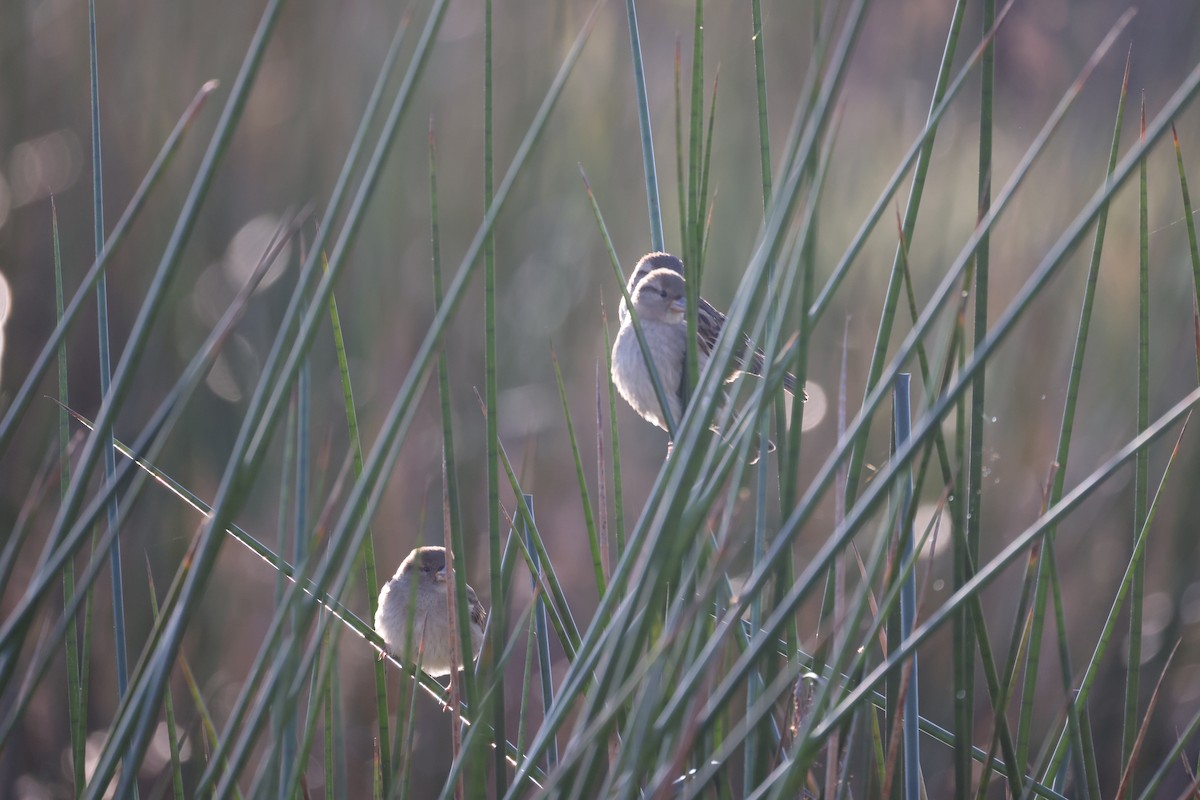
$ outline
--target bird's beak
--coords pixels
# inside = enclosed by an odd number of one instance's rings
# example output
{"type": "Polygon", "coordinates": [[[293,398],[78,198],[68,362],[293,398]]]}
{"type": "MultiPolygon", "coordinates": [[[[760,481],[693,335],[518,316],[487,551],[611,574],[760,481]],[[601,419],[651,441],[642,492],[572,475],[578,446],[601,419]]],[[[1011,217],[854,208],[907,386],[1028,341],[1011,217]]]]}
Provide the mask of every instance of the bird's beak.
{"type": "Polygon", "coordinates": [[[446,571],[444,567],[437,571],[434,575],[435,581],[439,583],[444,583],[446,580],[446,571]]]}
{"type": "Polygon", "coordinates": [[[676,311],[681,314],[686,313],[686,300],[683,298],[678,298],[671,303],[670,308],[672,311],[676,311]]]}

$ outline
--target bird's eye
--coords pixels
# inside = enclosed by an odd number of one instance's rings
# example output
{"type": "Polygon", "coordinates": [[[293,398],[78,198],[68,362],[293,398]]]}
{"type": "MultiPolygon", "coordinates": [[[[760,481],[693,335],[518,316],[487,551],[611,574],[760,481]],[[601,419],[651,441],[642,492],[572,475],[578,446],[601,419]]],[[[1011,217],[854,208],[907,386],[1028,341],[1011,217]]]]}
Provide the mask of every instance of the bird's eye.
{"type": "Polygon", "coordinates": [[[668,294],[666,290],[660,290],[659,293],[661,297],[666,298],[668,294]]]}

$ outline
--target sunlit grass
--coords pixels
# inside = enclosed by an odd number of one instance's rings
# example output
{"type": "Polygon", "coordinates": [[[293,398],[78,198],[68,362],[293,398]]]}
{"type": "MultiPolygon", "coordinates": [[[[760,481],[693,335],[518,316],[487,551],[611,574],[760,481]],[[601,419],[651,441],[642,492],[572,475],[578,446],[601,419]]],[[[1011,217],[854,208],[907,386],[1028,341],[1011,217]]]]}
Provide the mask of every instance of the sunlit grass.
{"type": "MultiPolygon", "coordinates": [[[[986,2],[976,32],[965,1],[952,6],[924,120],[865,216],[838,256],[827,264],[817,243],[840,210],[827,198],[851,159],[839,120],[873,3],[819,4],[803,32],[768,27],[759,0],[738,12],[753,86],[718,82],[706,40],[720,20],[698,0],[681,23],[692,40],[675,48],[674,109],[655,109],[653,64],[634,0],[570,19],[570,44],[535,109],[497,106],[493,85],[512,80],[495,57],[493,36],[522,35],[481,7],[481,160],[429,124],[428,195],[404,208],[430,235],[429,314],[385,398],[374,365],[359,358],[349,267],[372,222],[391,162],[414,156],[396,143],[425,123],[419,100],[444,48],[447,0],[416,4],[417,41],[407,41],[405,12],[363,107],[310,241],[310,198],[297,198],[249,278],[161,397],[137,394],[156,332],[181,300],[171,291],[262,72],[285,3],[269,0],[247,42],[245,56],[191,179],[92,421],[67,389],[68,333],[147,204],[165,202],[159,182],[215,87],[207,84],[187,109],[111,234],[104,235],[95,27],[90,48],[96,260],[67,303],[57,212],[51,217],[58,321],[8,401],[0,428],[0,457],[14,458],[52,360],[58,364],[58,423],[42,445],[51,454],[0,556],[9,604],[0,626],[0,747],[13,747],[39,714],[34,692],[63,692],[69,722],[62,775],[78,797],[126,796],[343,796],[368,786],[375,797],[714,797],[718,798],[994,796],[1105,797],[1193,790],[1199,711],[1169,730],[1161,712],[1180,658],[1151,658],[1143,629],[1149,551],[1193,445],[1186,426],[1200,389],[1169,397],[1157,393],[1151,346],[1183,324],[1194,330],[1200,375],[1200,311],[1182,322],[1149,302],[1166,271],[1186,267],[1200,309],[1200,265],[1182,143],[1161,144],[1200,86],[1197,66],[1155,114],[1143,111],[1138,140],[1121,148],[1129,80],[1085,94],[1128,30],[1129,13],[1112,22],[1009,171],[999,175],[992,140],[1007,122],[991,88],[1004,75],[993,50],[1015,11],[986,2]],[[688,401],[681,419],[668,419],[671,454],[648,470],[630,466],[645,449],[607,381],[613,321],[593,297],[569,323],[592,331],[604,354],[531,347],[520,359],[546,364],[556,425],[526,444],[525,463],[563,452],[551,486],[527,474],[506,435],[504,388],[524,378],[503,335],[514,271],[500,247],[515,186],[548,149],[579,143],[550,124],[603,15],[621,31],[630,118],[638,121],[642,185],[614,197],[585,184],[570,200],[586,211],[572,238],[605,252],[603,296],[631,304],[624,275],[641,252],[665,248],[685,258],[689,306],[688,401]],[[1022,424],[1058,432],[1037,515],[1003,522],[988,507],[1022,503],[1028,488],[988,481],[989,410],[1007,390],[995,367],[1007,341],[1036,327],[1052,282],[1090,240],[1082,295],[1060,312],[1079,319],[1061,407],[1022,408],[1022,424]],[[444,684],[392,657],[347,667],[384,646],[368,623],[390,566],[376,556],[431,528],[450,554],[458,651],[470,650],[467,576],[490,602],[485,646],[477,662],[444,684]],[[1108,160],[1074,165],[1095,189],[1009,294],[993,293],[1001,218],[1053,202],[1030,188],[1068,116],[1098,95],[1118,99],[1108,160]],[[203,490],[186,486],[158,462],[169,437],[202,428],[195,394],[252,307],[273,320],[253,396],[231,416],[223,468],[203,490]],[[708,261],[721,160],[741,162],[754,175],[755,203],[726,212],[757,233],[708,367],[697,370],[696,306],[714,266],[708,261]],[[148,484],[191,513],[186,552],[152,600],[146,630],[123,634],[120,581],[142,572],[112,555],[131,522],[144,520],[148,484]],[[1085,624],[1064,573],[1089,567],[1060,549],[1065,526],[1123,470],[1134,484],[1113,503],[1134,525],[1119,547],[1120,583],[1088,585],[1086,603],[1109,609],[1098,631],[1085,624]],[[952,244],[942,262],[914,264],[912,245],[940,222],[918,212],[939,200],[937,137],[948,112],[980,121],[944,146],[973,154],[974,227],[936,232],[952,244]],[[233,654],[209,643],[200,605],[223,589],[217,562],[232,538],[254,553],[253,576],[278,588],[270,607],[238,610],[257,638],[252,652],[233,654]],[[1083,375],[1116,360],[1136,361],[1136,409],[1115,448],[1080,447],[1083,375]],[[1106,243],[1120,228],[1138,250],[1137,341],[1090,343],[1106,243]],[[1167,154],[1178,174],[1191,263],[1157,263],[1151,245],[1150,160],[1167,154]],[[800,435],[806,406],[782,392],[785,368],[806,382],[822,351],[841,353],[840,421],[834,436],[800,435]],[[434,514],[384,520],[380,514],[402,448],[432,447],[442,468],[427,480],[434,514]],[[679,241],[666,240],[651,120],[672,118],[677,202],[679,241]],[[271,265],[295,239],[305,239],[288,295],[271,306],[255,290],[271,265]],[[895,246],[877,299],[852,294],[872,234],[895,246]],[[467,165],[483,202],[474,217],[444,202],[438,179],[467,165]],[[1092,690],[1118,657],[1126,686],[1120,713],[1090,714],[1092,690]],[[771,52],[805,36],[812,50],[802,79],[768,77],[771,52]],[[90,597],[106,569],[114,580],[116,630],[91,622],[90,597]],[[763,350],[770,370],[729,380],[742,330],[763,350]],[[630,205],[646,209],[646,241],[613,241],[608,224],[630,205]],[[454,358],[475,321],[481,373],[464,376],[454,358]],[[249,533],[256,504],[269,508],[279,533],[274,547],[249,533]],[[1108,215],[1137,172],[1137,224],[1108,215]],[[850,313],[875,341],[850,363],[849,322],[827,316],[850,313]],[[771,142],[769,110],[794,102],[787,138],[771,142]],[[737,114],[750,121],[733,153],[715,133],[737,114]],[[497,139],[518,143],[497,184],[497,139]],[[329,395],[336,399],[337,435],[322,441],[329,395]],[[96,658],[112,658],[113,687],[94,679],[96,658]],[[427,699],[450,712],[436,729],[424,714],[427,699]],[[52,686],[48,668],[66,657],[65,686],[52,686]],[[601,384],[580,394],[574,382],[596,373],[601,384]],[[455,414],[464,398],[479,399],[468,420],[455,414]],[[460,264],[446,281],[442,258],[453,251],[460,264]],[[429,778],[429,751],[450,768],[429,778]],[[927,524],[916,523],[922,502],[937,509],[927,524]],[[821,338],[833,327],[848,331],[837,345],[821,338]],[[481,319],[463,312],[475,292],[481,319]],[[497,137],[497,117],[519,129],[497,137]],[[71,419],[86,438],[72,449],[71,419]],[[337,371],[320,372],[326,347],[337,371]]],[[[663,409],[668,390],[651,370],[663,409]]]]}

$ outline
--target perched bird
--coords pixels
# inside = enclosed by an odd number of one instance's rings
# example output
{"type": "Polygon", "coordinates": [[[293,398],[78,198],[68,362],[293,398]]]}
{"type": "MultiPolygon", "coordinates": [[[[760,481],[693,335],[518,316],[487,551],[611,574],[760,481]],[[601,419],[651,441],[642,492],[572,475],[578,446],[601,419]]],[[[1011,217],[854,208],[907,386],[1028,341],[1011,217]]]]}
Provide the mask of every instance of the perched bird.
{"type": "MultiPolygon", "coordinates": [[[[453,663],[451,646],[452,638],[458,636],[456,621],[450,620],[446,593],[454,589],[447,581],[445,548],[437,546],[415,548],[402,562],[394,575],[380,590],[374,624],[376,632],[383,638],[389,652],[404,661],[417,662],[419,657],[421,669],[433,676],[442,676],[461,666],[461,661],[453,663]],[[411,617],[411,642],[409,635],[411,617]]],[[[471,587],[467,586],[473,660],[482,646],[486,613],[471,587]]]]}
{"type": "MultiPolygon", "coordinates": [[[[712,351],[726,319],[725,315],[701,296],[698,303],[697,324],[698,349],[703,359],[712,351]]],[[[637,287],[653,270],[668,269],[682,276],[684,272],[683,262],[676,256],[663,252],[653,252],[643,256],[636,264],[627,284],[628,293],[633,299],[637,287]]],[[[742,371],[762,377],[764,368],[764,353],[753,346],[749,338],[743,334],[734,354],[742,371]],[[746,351],[753,349],[748,364],[745,357],[746,351]]],[[[628,327],[630,316],[623,297],[619,309],[619,319],[623,330],[628,327]]],[[[795,394],[796,377],[790,373],[785,373],[783,379],[784,388],[790,393],[795,394]]]]}
{"type": "MultiPolygon", "coordinates": [[[[633,304],[666,394],[671,418],[677,422],[682,418],[683,378],[686,361],[687,328],[685,319],[686,299],[684,278],[668,267],[650,271],[636,286],[632,296],[633,304]]],[[[640,416],[661,428],[667,429],[649,371],[633,327],[628,319],[623,319],[613,347],[611,377],[619,392],[640,416]]],[[[698,353],[702,370],[708,359],[708,350],[701,347],[698,353]]]]}

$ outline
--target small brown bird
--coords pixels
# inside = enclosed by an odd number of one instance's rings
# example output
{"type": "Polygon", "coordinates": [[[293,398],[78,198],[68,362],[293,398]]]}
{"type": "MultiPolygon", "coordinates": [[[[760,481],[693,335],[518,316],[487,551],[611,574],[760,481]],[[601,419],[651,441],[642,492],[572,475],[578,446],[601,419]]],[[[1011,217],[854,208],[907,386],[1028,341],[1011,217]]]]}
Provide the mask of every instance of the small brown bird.
{"type": "MultiPolygon", "coordinates": [[[[389,652],[404,661],[415,662],[419,659],[421,668],[431,676],[442,676],[462,667],[461,662],[453,663],[451,646],[452,638],[457,636],[457,622],[450,619],[447,602],[447,590],[454,590],[447,581],[445,549],[439,545],[415,548],[403,561],[393,577],[381,588],[374,623],[375,630],[383,638],[389,652]]],[[[472,588],[467,586],[472,649],[472,659],[478,656],[483,640],[486,613],[472,588]]]]}
{"type": "MultiPolygon", "coordinates": [[[[686,299],[684,278],[667,267],[650,271],[636,287],[631,298],[666,395],[671,417],[676,423],[682,418],[684,385],[682,380],[686,361],[687,326],[685,320],[686,299]]],[[[619,392],[640,416],[661,428],[667,429],[649,371],[632,324],[626,319],[619,329],[612,351],[612,379],[619,392]]],[[[698,353],[702,370],[708,359],[708,351],[701,346],[698,353]]]]}
{"type": "MultiPolygon", "coordinates": [[[[698,349],[704,359],[711,353],[726,320],[726,316],[701,296],[698,307],[697,322],[698,349]]],[[[677,256],[664,252],[653,252],[645,255],[637,262],[627,284],[628,292],[632,298],[639,283],[654,270],[668,269],[682,276],[684,272],[684,264],[677,256]]],[[[755,347],[744,333],[734,355],[742,371],[762,377],[764,368],[764,353],[755,347]],[[753,349],[747,365],[745,357],[746,351],[753,349]]],[[[623,330],[629,324],[629,313],[623,297],[619,309],[619,319],[623,330]]],[[[783,380],[784,387],[790,393],[795,394],[796,378],[792,373],[785,373],[783,380]]]]}

